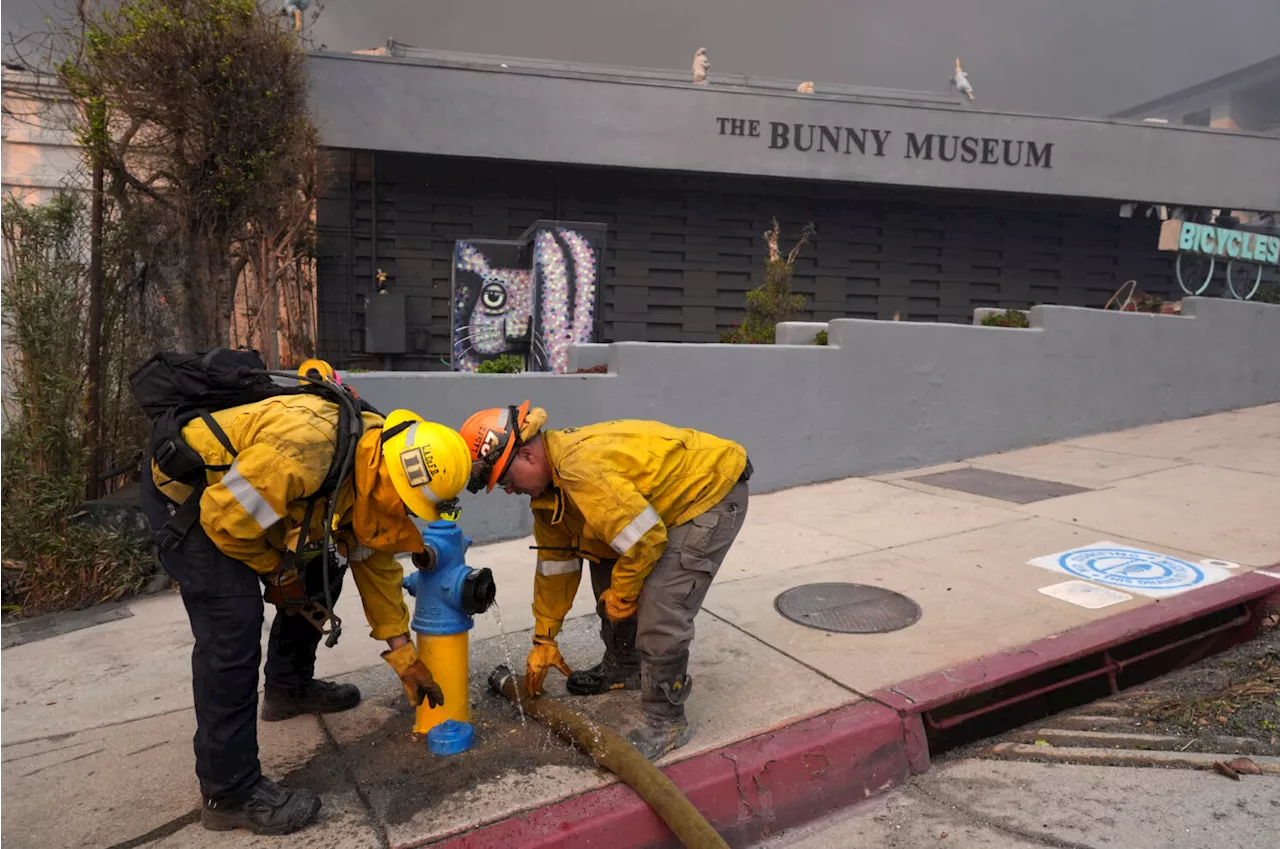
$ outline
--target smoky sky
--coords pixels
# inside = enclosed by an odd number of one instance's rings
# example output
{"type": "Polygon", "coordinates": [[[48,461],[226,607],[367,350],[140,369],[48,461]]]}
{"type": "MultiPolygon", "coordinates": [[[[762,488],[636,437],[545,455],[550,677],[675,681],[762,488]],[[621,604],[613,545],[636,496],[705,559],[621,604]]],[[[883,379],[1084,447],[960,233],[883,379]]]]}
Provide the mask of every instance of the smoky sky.
{"type": "MultiPolygon", "coordinates": [[[[877,87],[945,91],[956,56],[960,57],[978,96],[974,106],[1070,115],[1105,115],[1265,59],[1280,50],[1280,0],[950,0],[552,0],[312,0],[325,6],[311,31],[315,41],[335,50],[376,47],[390,38],[420,47],[618,65],[687,69],[697,47],[707,47],[713,71],[877,87]]],[[[6,33],[40,24],[38,6],[67,0],[4,0],[3,25],[6,33]]]]}

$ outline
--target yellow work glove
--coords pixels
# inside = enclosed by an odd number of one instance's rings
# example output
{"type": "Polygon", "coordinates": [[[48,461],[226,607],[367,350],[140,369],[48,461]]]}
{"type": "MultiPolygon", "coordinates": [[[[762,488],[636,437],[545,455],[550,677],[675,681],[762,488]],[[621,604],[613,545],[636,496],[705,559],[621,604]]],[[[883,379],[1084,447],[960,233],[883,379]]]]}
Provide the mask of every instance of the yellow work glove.
{"type": "Polygon", "coordinates": [[[599,600],[605,610],[605,614],[610,621],[615,622],[631,618],[637,614],[637,599],[625,600],[619,597],[611,587],[602,593],[599,600]]]}
{"type": "Polygon", "coordinates": [[[549,669],[555,667],[567,677],[573,672],[562,656],[555,640],[548,637],[534,636],[534,646],[527,658],[525,686],[530,696],[537,697],[543,693],[543,685],[549,669]]]}
{"type": "Polygon", "coordinates": [[[401,682],[406,695],[411,705],[416,708],[426,700],[432,709],[444,704],[444,694],[428,669],[417,656],[412,643],[407,643],[396,649],[384,652],[380,655],[395,671],[401,682]]]}

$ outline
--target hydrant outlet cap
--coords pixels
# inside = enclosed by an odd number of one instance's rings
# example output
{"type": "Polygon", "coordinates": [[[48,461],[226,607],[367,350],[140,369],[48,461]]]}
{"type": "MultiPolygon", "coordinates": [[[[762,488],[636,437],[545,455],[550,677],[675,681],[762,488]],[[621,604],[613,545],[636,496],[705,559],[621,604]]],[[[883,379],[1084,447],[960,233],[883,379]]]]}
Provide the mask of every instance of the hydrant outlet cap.
{"type": "Polygon", "coordinates": [[[478,570],[472,570],[463,581],[461,604],[464,612],[469,616],[484,613],[493,603],[496,597],[496,584],[490,569],[486,567],[478,570]]]}
{"type": "Polygon", "coordinates": [[[463,752],[471,748],[474,743],[474,730],[472,724],[453,720],[447,720],[432,728],[427,735],[427,745],[430,752],[439,755],[451,755],[463,752]]]}

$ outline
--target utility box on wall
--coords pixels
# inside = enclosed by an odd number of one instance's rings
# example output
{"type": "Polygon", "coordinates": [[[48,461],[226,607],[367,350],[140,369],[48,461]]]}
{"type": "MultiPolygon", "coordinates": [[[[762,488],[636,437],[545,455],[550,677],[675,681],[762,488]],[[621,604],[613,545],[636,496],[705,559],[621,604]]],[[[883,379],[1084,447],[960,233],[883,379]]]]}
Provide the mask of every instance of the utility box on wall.
{"type": "Polygon", "coordinates": [[[366,296],[365,333],[365,352],[373,354],[406,354],[406,302],[404,293],[385,292],[366,296]]]}

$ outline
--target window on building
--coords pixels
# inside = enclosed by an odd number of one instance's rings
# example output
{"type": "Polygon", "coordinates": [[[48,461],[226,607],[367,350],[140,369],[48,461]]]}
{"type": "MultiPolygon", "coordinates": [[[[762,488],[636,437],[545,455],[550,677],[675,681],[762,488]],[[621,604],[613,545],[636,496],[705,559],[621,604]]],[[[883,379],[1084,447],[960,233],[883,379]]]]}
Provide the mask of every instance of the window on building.
{"type": "Polygon", "coordinates": [[[1182,121],[1183,125],[1202,126],[1208,127],[1211,123],[1211,109],[1205,109],[1190,113],[1184,116],[1182,121]]]}

